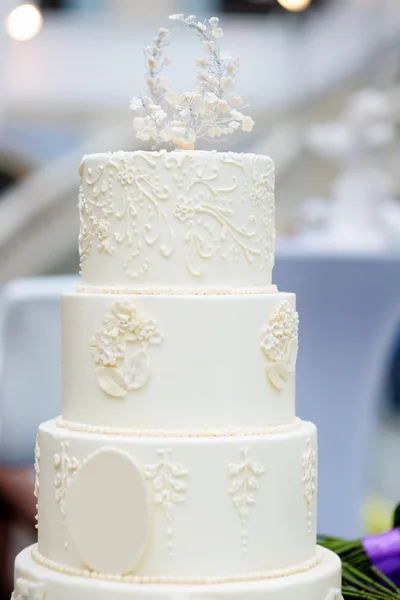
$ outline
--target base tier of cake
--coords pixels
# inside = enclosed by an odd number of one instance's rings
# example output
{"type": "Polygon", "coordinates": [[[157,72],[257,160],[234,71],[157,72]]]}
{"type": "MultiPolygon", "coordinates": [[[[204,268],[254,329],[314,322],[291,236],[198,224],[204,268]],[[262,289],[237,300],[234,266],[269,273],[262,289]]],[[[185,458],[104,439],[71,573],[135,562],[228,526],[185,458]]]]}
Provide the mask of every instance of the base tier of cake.
{"type": "Polygon", "coordinates": [[[135,577],[145,582],[178,581],[197,583],[199,579],[212,576],[214,581],[233,577],[238,571],[250,578],[263,577],[265,572],[315,565],[317,444],[316,429],[313,424],[298,420],[289,431],[264,435],[242,435],[191,437],[130,436],[122,431],[120,436],[70,430],[52,421],[40,425],[37,448],[39,528],[39,552],[44,558],[79,574],[88,569],[100,574],[135,577]]]}
{"type": "Polygon", "coordinates": [[[126,599],[147,600],[186,600],[190,599],[207,600],[335,600],[340,598],[341,576],[341,567],[339,558],[334,554],[322,548],[318,548],[320,563],[311,569],[284,577],[273,578],[257,581],[208,585],[175,585],[163,584],[153,585],[135,584],[92,579],[89,572],[88,577],[76,577],[49,569],[37,563],[32,556],[33,547],[26,549],[17,557],[15,567],[16,597],[29,597],[48,600],[122,600],[126,599]],[[28,591],[28,595],[18,596],[18,590],[28,591]],[[35,591],[30,597],[29,590],[35,591]]]}

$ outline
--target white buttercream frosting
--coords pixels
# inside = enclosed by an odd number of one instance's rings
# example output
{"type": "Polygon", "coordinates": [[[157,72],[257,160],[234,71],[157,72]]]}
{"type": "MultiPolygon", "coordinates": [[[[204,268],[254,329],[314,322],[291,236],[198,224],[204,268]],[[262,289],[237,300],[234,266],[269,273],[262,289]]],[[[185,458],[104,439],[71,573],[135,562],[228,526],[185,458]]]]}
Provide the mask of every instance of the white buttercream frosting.
{"type": "Polygon", "coordinates": [[[266,287],[270,285],[274,256],[274,168],[270,158],[256,155],[197,151],[153,152],[138,151],[88,155],[83,159],[80,170],[81,178],[79,201],[81,220],[79,242],[83,283],[89,285],[129,287],[236,288],[266,287]]]}

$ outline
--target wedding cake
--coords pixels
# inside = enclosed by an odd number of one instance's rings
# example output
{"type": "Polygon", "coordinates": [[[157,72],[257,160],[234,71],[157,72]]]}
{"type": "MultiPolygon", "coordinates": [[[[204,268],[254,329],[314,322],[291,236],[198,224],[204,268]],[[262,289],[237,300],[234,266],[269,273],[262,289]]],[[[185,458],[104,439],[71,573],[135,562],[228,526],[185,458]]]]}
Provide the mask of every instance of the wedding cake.
{"type": "Polygon", "coordinates": [[[175,118],[169,120],[161,102],[162,80],[156,69],[169,33],[162,29],[148,52],[150,99],[142,98],[134,124],[138,137],[175,143],[178,149],[97,154],[84,157],[80,169],[80,246],[82,285],[63,297],[63,415],[40,426],[36,446],[36,495],[38,499],[38,544],[23,551],[16,559],[14,600],[189,600],[336,600],[340,599],[340,561],[334,554],[316,546],[317,439],[315,425],[295,418],[295,369],[297,352],[298,322],[294,294],[278,292],[271,279],[274,257],[274,169],[270,157],[190,149],[205,122],[207,136],[228,134],[238,128],[250,130],[253,122],[231,106],[240,102],[230,89],[237,62],[219,52],[217,41],[223,33],[216,18],[203,23],[176,14],[175,19],[196,30],[208,54],[207,65],[220,63],[220,70],[205,76],[200,92],[178,95],[164,94],[175,118]],[[222,85],[212,88],[213,76],[222,85]]]}

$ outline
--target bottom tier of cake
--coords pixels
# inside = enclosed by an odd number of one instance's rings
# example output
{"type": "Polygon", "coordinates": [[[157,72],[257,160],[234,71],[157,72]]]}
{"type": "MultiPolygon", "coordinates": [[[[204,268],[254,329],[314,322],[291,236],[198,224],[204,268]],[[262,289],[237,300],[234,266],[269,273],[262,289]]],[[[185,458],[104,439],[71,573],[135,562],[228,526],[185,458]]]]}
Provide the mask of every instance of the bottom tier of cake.
{"type": "Polygon", "coordinates": [[[148,585],[144,584],[136,585],[129,583],[92,579],[89,571],[87,577],[75,577],[51,570],[36,563],[34,559],[34,547],[26,549],[17,557],[15,567],[15,590],[13,598],[17,600],[31,599],[36,600],[122,600],[126,599],[147,600],[194,600],[207,600],[340,600],[341,572],[340,560],[336,555],[322,548],[317,548],[321,558],[320,563],[307,571],[286,577],[250,582],[207,585],[174,585],[166,584],[148,585]]]}

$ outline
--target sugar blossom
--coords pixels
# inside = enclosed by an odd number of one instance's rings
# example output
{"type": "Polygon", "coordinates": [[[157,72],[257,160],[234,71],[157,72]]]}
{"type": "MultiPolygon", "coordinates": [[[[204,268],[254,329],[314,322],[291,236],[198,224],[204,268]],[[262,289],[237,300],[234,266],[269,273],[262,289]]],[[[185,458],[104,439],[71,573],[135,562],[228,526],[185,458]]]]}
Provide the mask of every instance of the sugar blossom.
{"type": "Polygon", "coordinates": [[[136,114],[133,120],[133,126],[136,136],[143,141],[153,140],[157,145],[163,142],[171,142],[181,149],[192,149],[196,140],[200,138],[210,138],[228,135],[239,129],[248,132],[252,131],[254,122],[252,118],[238,111],[236,107],[243,106],[243,99],[235,93],[236,73],[239,63],[239,57],[233,58],[229,52],[220,52],[219,42],[224,33],[216,16],[202,22],[193,15],[186,17],[182,13],[169,16],[170,20],[178,22],[193,31],[202,43],[205,56],[196,59],[197,73],[195,91],[178,94],[170,88],[170,84],[161,74],[162,69],[170,63],[168,57],[164,56],[165,47],[169,44],[170,32],[166,29],[160,29],[152,45],[144,49],[148,95],[133,98],[130,107],[136,114]]]}

